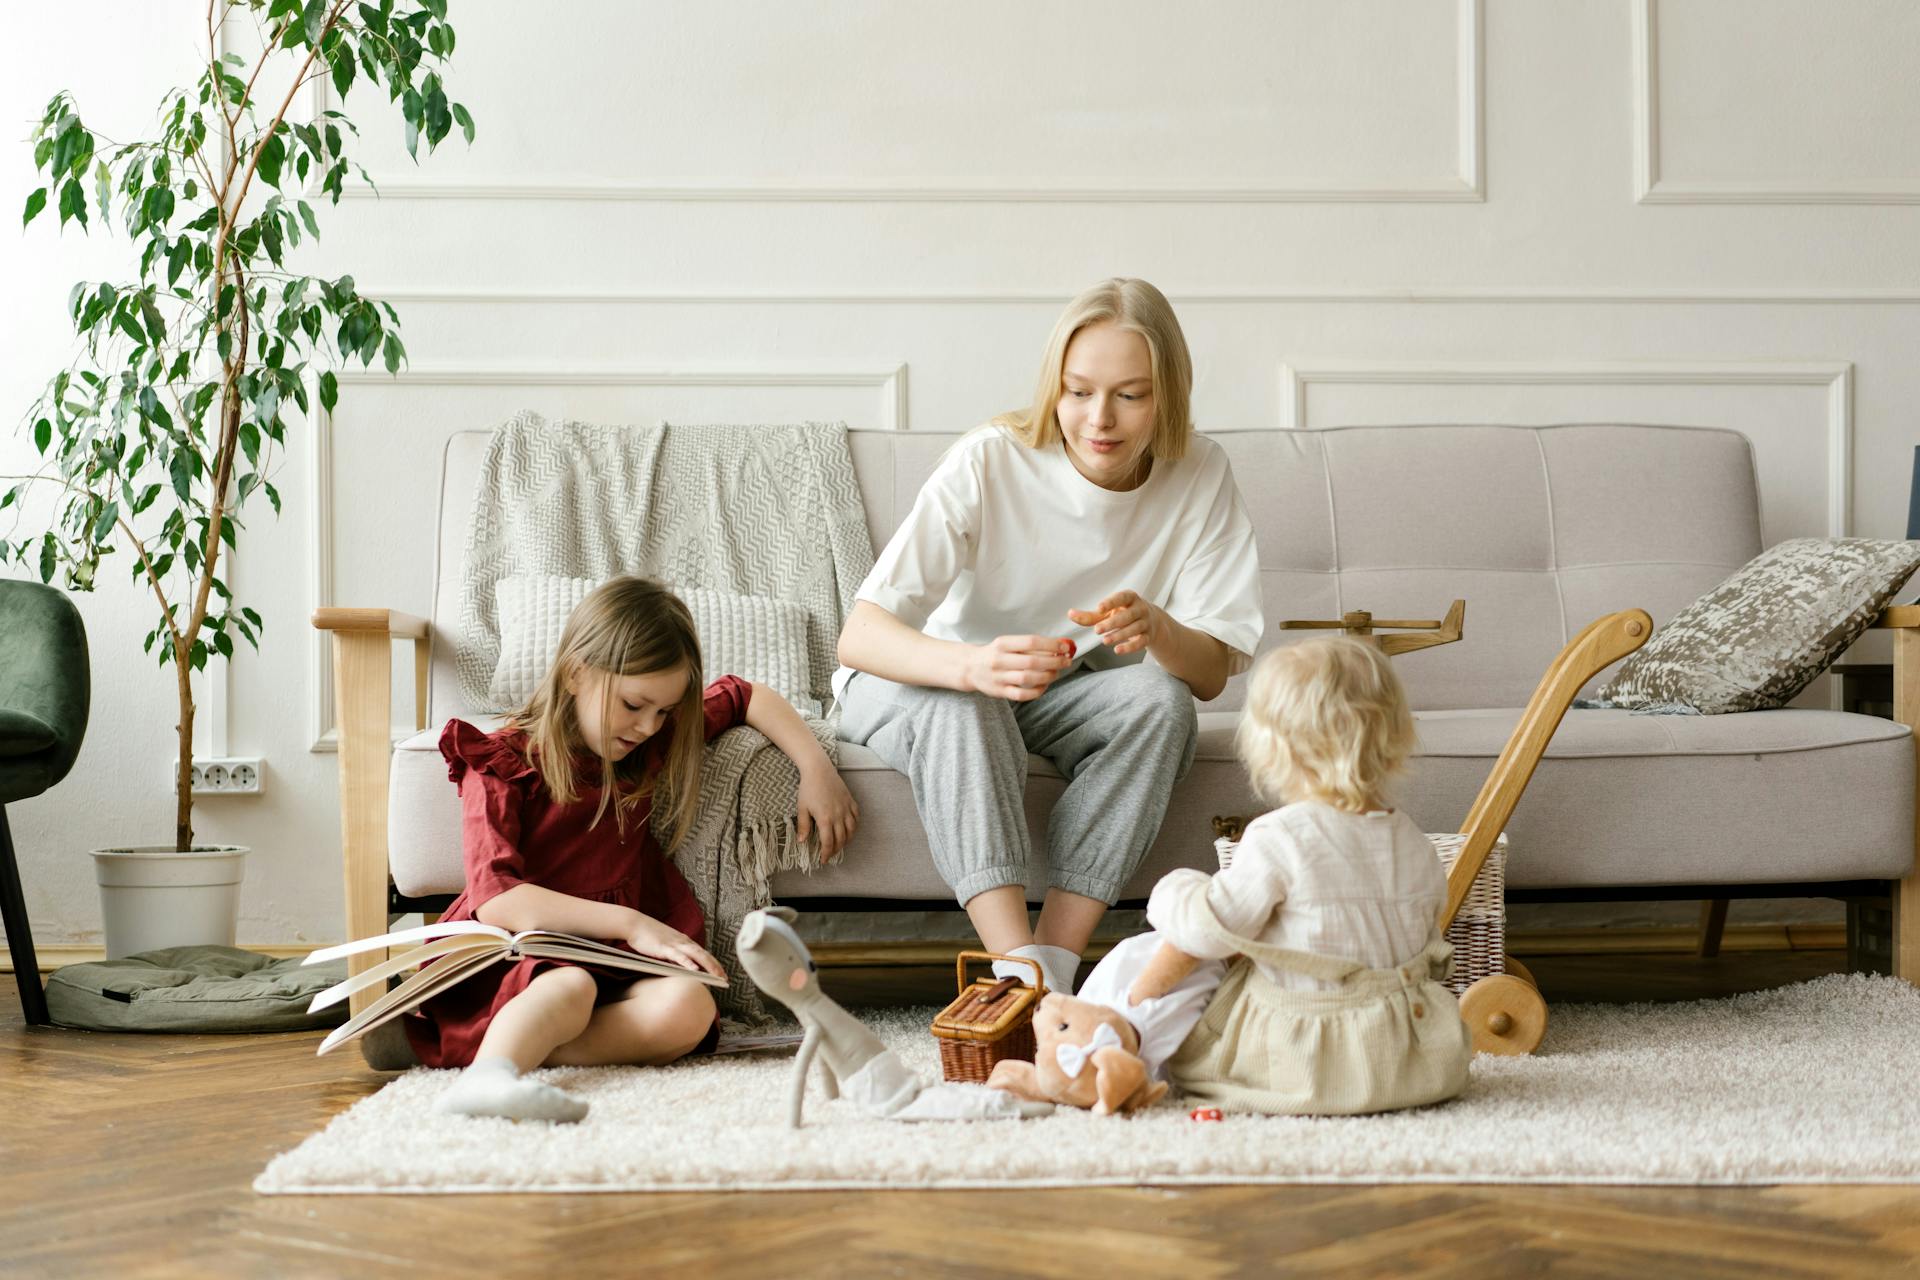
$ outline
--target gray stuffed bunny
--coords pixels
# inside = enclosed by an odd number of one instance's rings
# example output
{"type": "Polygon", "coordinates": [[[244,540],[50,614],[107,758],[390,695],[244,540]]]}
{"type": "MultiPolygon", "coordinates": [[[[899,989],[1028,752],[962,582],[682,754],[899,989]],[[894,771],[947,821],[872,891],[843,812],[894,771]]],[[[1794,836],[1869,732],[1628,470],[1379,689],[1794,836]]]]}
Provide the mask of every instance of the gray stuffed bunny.
{"type": "Polygon", "coordinates": [[[737,957],[760,991],[790,1007],[805,1031],[798,1054],[789,1097],[789,1126],[800,1128],[807,1075],[817,1052],[823,1065],[823,1087],[829,1100],[839,1095],[840,1087],[880,1055],[892,1056],[877,1035],[821,990],[811,953],[791,925],[797,914],[788,907],[774,906],[746,914],[737,937],[737,957]]]}

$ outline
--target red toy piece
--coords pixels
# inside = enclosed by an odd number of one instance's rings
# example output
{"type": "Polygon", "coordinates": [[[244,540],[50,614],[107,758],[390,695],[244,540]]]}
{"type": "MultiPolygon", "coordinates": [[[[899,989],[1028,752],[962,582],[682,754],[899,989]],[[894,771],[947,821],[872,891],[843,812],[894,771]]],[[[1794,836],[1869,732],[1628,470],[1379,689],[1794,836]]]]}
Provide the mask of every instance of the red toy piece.
{"type": "Polygon", "coordinates": [[[1194,1121],[1223,1121],[1223,1113],[1219,1108],[1199,1107],[1190,1112],[1190,1119],[1194,1121]]]}

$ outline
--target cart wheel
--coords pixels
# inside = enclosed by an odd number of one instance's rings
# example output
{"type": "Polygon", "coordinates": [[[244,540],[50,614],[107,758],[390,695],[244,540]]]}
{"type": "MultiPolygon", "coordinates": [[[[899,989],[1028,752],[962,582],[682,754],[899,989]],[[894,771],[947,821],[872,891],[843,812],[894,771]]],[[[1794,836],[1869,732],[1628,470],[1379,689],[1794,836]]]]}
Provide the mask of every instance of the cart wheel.
{"type": "Polygon", "coordinates": [[[1470,985],[1459,1001],[1460,1013],[1470,1031],[1474,1051],[1513,1056],[1529,1054],[1537,1047],[1544,1035],[1547,1018],[1546,1004],[1534,987],[1519,977],[1509,974],[1496,974],[1481,979],[1470,985]]]}
{"type": "Polygon", "coordinates": [[[1538,990],[1538,982],[1528,967],[1510,955],[1504,955],[1503,960],[1503,971],[1524,981],[1538,990]]]}

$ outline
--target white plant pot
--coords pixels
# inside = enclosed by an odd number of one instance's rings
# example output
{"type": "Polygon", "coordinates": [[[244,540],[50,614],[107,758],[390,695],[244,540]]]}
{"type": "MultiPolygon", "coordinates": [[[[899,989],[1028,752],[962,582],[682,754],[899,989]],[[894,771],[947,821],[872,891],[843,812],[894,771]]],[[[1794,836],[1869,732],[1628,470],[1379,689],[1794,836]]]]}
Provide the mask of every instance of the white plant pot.
{"type": "Polygon", "coordinates": [[[247,847],[212,844],[181,853],[168,846],[111,848],[92,851],[102,904],[107,959],[111,959],[167,947],[206,944],[235,945],[240,884],[247,847]]]}

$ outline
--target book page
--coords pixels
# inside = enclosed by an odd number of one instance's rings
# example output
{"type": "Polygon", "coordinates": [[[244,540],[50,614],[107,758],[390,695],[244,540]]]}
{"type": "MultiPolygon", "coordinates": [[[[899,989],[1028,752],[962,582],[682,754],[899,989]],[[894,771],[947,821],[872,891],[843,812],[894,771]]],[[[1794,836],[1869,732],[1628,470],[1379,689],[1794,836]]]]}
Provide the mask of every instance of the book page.
{"type": "Polygon", "coordinates": [[[405,1012],[506,955],[503,949],[458,956],[443,963],[422,969],[328,1035],[316,1052],[322,1054],[388,1020],[405,1012]]]}
{"type": "Polygon", "coordinates": [[[628,951],[565,935],[548,934],[550,940],[533,940],[520,944],[520,954],[527,956],[614,968],[654,976],[682,976],[694,978],[710,986],[725,987],[728,981],[702,970],[687,968],[668,962],[640,956],[628,951]]]}
{"type": "Polygon", "coordinates": [[[503,943],[509,942],[511,937],[506,930],[475,920],[460,921],[442,921],[335,945],[312,952],[302,961],[303,965],[320,963],[374,949],[393,947],[456,934],[485,934],[503,943]]]}

